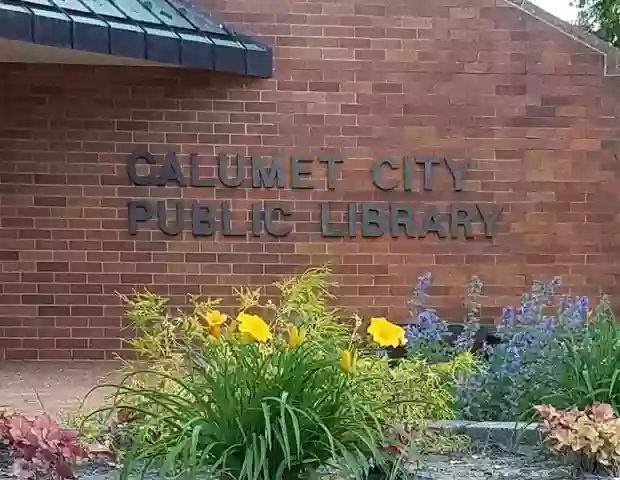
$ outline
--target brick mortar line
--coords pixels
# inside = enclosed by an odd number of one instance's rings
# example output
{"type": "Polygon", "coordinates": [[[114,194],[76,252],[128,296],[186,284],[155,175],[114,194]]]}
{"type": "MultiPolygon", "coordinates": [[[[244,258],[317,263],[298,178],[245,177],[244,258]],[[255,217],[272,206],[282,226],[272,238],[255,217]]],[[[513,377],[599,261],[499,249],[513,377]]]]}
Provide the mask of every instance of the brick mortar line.
{"type": "Polygon", "coordinates": [[[619,49],[581,28],[573,25],[548,12],[542,8],[528,0],[503,0],[508,4],[531,16],[557,30],[574,40],[602,54],[604,58],[604,76],[620,76],[620,67],[617,62],[620,58],[620,49],[619,49]]]}

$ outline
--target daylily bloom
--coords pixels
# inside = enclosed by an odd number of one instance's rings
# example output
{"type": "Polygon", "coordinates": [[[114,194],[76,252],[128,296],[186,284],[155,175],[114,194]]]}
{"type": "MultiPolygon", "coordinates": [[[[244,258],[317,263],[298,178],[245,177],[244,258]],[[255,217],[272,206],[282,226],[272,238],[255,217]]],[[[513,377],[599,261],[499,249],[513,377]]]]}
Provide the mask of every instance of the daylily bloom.
{"type": "Polygon", "coordinates": [[[216,310],[209,310],[205,316],[207,323],[210,328],[210,334],[215,338],[219,338],[221,333],[221,326],[225,323],[227,319],[227,315],[220,312],[216,310]]]}
{"type": "Polygon", "coordinates": [[[389,347],[387,346],[397,347],[405,344],[405,330],[401,327],[390,322],[384,318],[372,318],[371,323],[368,329],[368,333],[372,336],[374,341],[382,347],[389,347]]]}
{"type": "Polygon", "coordinates": [[[350,374],[354,374],[356,370],[356,353],[349,349],[346,349],[341,352],[340,362],[340,366],[342,370],[346,373],[350,374]]]}
{"type": "Polygon", "coordinates": [[[210,334],[216,339],[220,337],[221,333],[221,325],[214,325],[210,327],[210,334]]]}
{"type": "Polygon", "coordinates": [[[209,310],[205,315],[208,325],[212,327],[215,326],[220,326],[225,323],[227,319],[227,315],[220,312],[216,310],[209,310]]]}
{"type": "Polygon", "coordinates": [[[288,344],[289,348],[294,348],[300,345],[305,341],[307,334],[304,329],[299,329],[293,325],[289,332],[289,340],[288,344]]]}
{"type": "Polygon", "coordinates": [[[262,342],[272,339],[272,334],[269,326],[262,318],[257,315],[253,315],[244,313],[240,313],[237,318],[239,325],[239,332],[247,334],[248,336],[257,341],[262,342]]]}

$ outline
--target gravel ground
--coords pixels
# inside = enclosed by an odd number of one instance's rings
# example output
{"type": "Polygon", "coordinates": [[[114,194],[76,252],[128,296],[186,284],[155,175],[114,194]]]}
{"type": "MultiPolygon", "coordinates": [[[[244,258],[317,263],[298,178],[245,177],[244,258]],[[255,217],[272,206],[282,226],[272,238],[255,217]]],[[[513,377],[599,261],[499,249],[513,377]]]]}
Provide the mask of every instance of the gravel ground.
{"type": "Polygon", "coordinates": [[[576,477],[571,468],[560,464],[558,462],[533,452],[528,454],[511,454],[500,449],[492,448],[488,449],[481,449],[477,452],[456,454],[447,456],[430,456],[425,459],[425,464],[416,479],[423,480],[560,480],[568,480],[576,477]]]}
{"type": "MultiPolygon", "coordinates": [[[[411,480],[569,480],[575,478],[570,468],[534,453],[516,455],[494,448],[487,448],[475,452],[454,454],[447,456],[431,456],[426,458],[423,467],[411,480]]],[[[118,476],[106,464],[90,462],[76,470],[77,478],[81,480],[114,480],[118,476]]],[[[0,479],[14,479],[10,469],[11,460],[7,454],[6,450],[0,449],[0,479]]],[[[153,480],[158,476],[153,475],[153,480]]]]}

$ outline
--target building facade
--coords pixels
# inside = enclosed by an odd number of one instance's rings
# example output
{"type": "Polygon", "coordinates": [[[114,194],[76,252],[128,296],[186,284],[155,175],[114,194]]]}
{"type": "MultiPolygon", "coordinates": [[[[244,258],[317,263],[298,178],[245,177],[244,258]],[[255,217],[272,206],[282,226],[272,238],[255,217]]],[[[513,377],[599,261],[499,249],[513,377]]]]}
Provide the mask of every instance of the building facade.
{"type": "Polygon", "coordinates": [[[224,307],[233,307],[232,286],[264,284],[330,262],[340,306],[363,313],[405,319],[411,286],[425,271],[433,272],[432,304],[458,320],[469,277],[478,274],[484,283],[485,316],[494,317],[502,306],[513,305],[534,280],[561,277],[566,293],[593,296],[618,293],[620,153],[618,112],[620,93],[615,50],[553,18],[528,3],[499,0],[337,0],[212,0],[205,3],[218,17],[273,48],[273,73],[228,72],[146,65],[43,64],[41,56],[28,63],[6,63],[0,66],[2,109],[0,140],[0,359],[109,359],[124,350],[123,309],[118,295],[145,288],[170,298],[173,305],[186,305],[188,293],[222,298],[224,307]]]}

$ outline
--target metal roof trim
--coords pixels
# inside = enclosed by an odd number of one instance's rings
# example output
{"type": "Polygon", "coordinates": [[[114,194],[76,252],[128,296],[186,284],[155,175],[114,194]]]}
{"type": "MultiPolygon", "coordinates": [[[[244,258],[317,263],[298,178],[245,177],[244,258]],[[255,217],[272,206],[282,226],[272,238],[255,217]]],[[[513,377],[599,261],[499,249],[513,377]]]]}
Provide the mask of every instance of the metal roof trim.
{"type": "Polygon", "coordinates": [[[271,48],[247,36],[236,34],[234,30],[216,21],[209,12],[199,9],[186,0],[0,0],[0,38],[87,52],[151,61],[167,65],[235,73],[255,77],[268,78],[272,76],[273,57],[271,48]]]}

